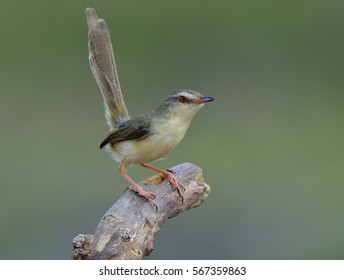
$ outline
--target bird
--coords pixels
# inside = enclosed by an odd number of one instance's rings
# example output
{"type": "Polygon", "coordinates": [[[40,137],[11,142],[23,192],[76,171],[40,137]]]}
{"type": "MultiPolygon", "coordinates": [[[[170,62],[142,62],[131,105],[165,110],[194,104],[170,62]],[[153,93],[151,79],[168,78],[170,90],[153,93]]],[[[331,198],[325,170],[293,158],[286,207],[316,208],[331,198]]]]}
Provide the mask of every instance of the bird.
{"type": "Polygon", "coordinates": [[[187,89],[178,90],[170,94],[155,108],[148,112],[131,118],[125,104],[119,81],[109,29],[105,21],[97,16],[95,9],[87,7],[86,14],[88,29],[88,43],[90,67],[103,97],[104,103],[105,115],[110,131],[100,145],[100,149],[105,148],[119,164],[119,172],[130,184],[129,189],[145,199],[158,209],[153,192],[146,191],[127,174],[127,167],[133,164],[137,164],[162,174],[177,191],[183,200],[183,192],[187,189],[175,176],[170,170],[166,170],[147,164],[159,159],[174,149],[183,138],[193,118],[205,103],[213,101],[213,97],[203,95],[196,91],[187,89]]]}

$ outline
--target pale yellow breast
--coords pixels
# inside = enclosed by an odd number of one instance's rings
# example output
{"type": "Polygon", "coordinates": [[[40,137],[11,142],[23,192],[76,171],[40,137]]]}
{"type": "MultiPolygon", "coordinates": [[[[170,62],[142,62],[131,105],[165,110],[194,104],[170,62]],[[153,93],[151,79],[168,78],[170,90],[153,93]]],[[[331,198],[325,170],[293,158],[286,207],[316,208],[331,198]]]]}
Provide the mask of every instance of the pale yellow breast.
{"type": "Polygon", "coordinates": [[[119,161],[125,159],[132,163],[144,163],[153,161],[161,158],[174,149],[184,136],[189,126],[190,122],[183,121],[178,118],[168,119],[168,121],[165,119],[157,120],[152,127],[151,134],[142,140],[134,141],[136,140],[119,142],[112,150],[119,161]]]}

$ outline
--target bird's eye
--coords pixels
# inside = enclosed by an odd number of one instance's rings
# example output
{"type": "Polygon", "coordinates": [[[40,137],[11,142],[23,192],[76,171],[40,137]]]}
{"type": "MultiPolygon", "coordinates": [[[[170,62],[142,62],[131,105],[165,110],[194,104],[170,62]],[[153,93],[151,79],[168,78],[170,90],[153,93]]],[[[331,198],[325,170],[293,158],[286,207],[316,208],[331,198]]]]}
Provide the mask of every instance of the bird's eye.
{"type": "Polygon", "coordinates": [[[182,103],[186,103],[188,100],[188,98],[182,95],[183,96],[179,96],[178,100],[182,103]]]}

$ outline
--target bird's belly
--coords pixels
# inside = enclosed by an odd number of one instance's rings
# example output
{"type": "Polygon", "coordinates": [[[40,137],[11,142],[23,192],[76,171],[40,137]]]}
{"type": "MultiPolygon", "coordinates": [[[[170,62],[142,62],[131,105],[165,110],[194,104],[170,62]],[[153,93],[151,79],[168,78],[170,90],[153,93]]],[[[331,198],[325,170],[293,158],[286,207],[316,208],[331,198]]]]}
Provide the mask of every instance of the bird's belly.
{"type": "Polygon", "coordinates": [[[124,141],[116,143],[111,149],[114,154],[114,156],[118,161],[125,160],[131,163],[144,163],[153,161],[159,159],[174,149],[184,136],[187,128],[181,127],[173,127],[173,128],[163,125],[161,126],[156,126],[156,130],[146,137],[140,140],[136,140],[124,141]]]}

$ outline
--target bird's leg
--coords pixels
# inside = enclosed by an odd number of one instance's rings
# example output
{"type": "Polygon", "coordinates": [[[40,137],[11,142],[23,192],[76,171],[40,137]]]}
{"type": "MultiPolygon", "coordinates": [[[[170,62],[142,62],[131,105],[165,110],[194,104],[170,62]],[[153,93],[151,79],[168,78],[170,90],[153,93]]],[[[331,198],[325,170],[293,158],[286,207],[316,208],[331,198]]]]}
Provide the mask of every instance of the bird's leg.
{"type": "Polygon", "coordinates": [[[187,190],[186,189],[186,187],[174,176],[173,172],[164,170],[147,164],[145,163],[144,163],[140,165],[151,170],[152,170],[160,173],[164,175],[167,179],[177,190],[179,194],[182,198],[182,200],[184,200],[183,191],[187,190]]]}
{"type": "Polygon", "coordinates": [[[119,169],[120,173],[131,185],[129,188],[130,190],[138,193],[138,195],[144,198],[152,204],[156,209],[156,211],[158,210],[158,206],[157,205],[154,201],[153,199],[156,197],[154,193],[152,192],[148,192],[146,191],[139,185],[127,174],[125,166],[121,164],[119,169]]]}

